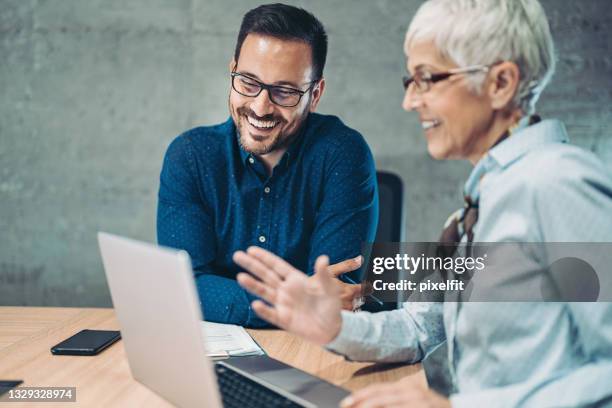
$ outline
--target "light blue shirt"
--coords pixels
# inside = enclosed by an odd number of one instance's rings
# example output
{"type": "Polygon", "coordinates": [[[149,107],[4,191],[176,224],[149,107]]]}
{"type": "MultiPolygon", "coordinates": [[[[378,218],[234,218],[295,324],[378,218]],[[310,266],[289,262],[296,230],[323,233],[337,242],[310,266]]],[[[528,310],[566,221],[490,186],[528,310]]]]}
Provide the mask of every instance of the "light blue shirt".
{"type": "MultiPolygon", "coordinates": [[[[416,363],[444,341],[448,341],[448,358],[452,379],[458,392],[450,397],[453,407],[509,406],[548,407],[573,407],[594,404],[612,404],[612,305],[608,303],[416,303],[407,303],[399,310],[374,314],[342,312],[342,331],[327,347],[354,360],[416,363]]],[[[479,219],[474,230],[474,242],[612,242],[612,175],[593,154],[568,144],[564,126],[557,120],[546,120],[514,132],[510,137],[492,149],[477,163],[465,186],[465,193],[479,200],[479,219]]]]}

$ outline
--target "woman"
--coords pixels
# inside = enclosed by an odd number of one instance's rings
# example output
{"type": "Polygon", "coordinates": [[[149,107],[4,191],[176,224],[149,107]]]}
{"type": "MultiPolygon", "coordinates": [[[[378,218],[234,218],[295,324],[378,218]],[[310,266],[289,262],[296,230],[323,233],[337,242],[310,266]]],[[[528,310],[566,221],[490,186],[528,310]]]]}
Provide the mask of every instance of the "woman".
{"type": "MultiPolygon", "coordinates": [[[[410,78],[405,79],[404,109],[418,113],[426,137],[429,153],[436,159],[466,159],[475,166],[464,188],[469,210],[458,213],[445,230],[454,229],[456,239],[480,242],[612,242],[612,177],[595,155],[569,145],[563,124],[556,120],[540,120],[534,113],[537,100],[554,71],[554,50],[547,18],[538,0],[430,0],[421,5],[406,34],[405,50],[410,78]]],[[[447,398],[433,392],[407,386],[402,382],[372,385],[351,395],[342,405],[348,407],[426,406],[430,407],[531,406],[583,406],[612,401],[612,307],[605,303],[412,303],[399,310],[376,314],[341,312],[324,256],[318,260],[315,277],[307,278],[280,259],[257,247],[235,254],[234,260],[260,279],[244,274],[237,276],[240,284],[269,302],[254,301],[253,309],[267,321],[356,360],[417,362],[442,342],[447,340],[449,365],[456,392],[447,398]]]]}

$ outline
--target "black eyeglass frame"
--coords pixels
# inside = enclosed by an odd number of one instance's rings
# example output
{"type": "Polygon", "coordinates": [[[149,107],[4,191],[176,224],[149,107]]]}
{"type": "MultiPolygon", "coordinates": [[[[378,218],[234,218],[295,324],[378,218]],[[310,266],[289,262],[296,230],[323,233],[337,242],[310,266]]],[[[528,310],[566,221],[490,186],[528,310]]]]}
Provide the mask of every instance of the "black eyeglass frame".
{"type": "Polygon", "coordinates": [[[446,72],[438,73],[425,73],[426,77],[420,79],[426,84],[426,89],[423,89],[418,86],[419,80],[416,79],[418,74],[411,77],[405,76],[402,79],[404,90],[407,90],[410,85],[414,82],[417,86],[416,89],[418,93],[423,93],[428,92],[433,84],[447,79],[452,76],[460,74],[467,74],[479,72],[488,72],[491,66],[489,65],[476,65],[460,68],[452,69],[446,72]]]}
{"type": "Polygon", "coordinates": [[[267,90],[268,97],[271,102],[279,106],[288,108],[297,106],[300,102],[302,97],[313,89],[320,80],[320,78],[309,82],[309,86],[306,90],[302,90],[290,87],[279,85],[269,85],[249,76],[232,70],[231,75],[232,89],[242,96],[251,97],[258,97],[263,90],[267,90]],[[299,97],[296,103],[292,105],[286,105],[278,103],[273,99],[271,90],[280,89],[297,93],[299,97]],[[254,95],[245,94],[236,89],[234,83],[235,77],[244,77],[256,83],[259,87],[259,91],[254,95]]]}

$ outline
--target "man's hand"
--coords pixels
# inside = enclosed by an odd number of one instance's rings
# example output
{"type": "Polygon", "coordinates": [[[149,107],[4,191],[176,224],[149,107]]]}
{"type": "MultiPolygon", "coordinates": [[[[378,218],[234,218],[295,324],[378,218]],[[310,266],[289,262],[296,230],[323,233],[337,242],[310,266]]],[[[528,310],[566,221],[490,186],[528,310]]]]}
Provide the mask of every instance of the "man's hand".
{"type": "Polygon", "coordinates": [[[342,274],[354,271],[360,268],[362,263],[362,256],[359,256],[328,266],[328,272],[335,278],[334,282],[340,289],[340,297],[342,304],[342,309],[351,311],[357,308],[363,304],[362,293],[362,284],[351,284],[342,282],[339,278],[342,274]]]}
{"type": "Polygon", "coordinates": [[[450,400],[430,390],[423,388],[408,384],[403,379],[395,382],[374,384],[355,392],[343,400],[340,405],[341,408],[388,408],[392,407],[437,408],[451,408],[450,400]]]}
{"type": "Polygon", "coordinates": [[[233,259],[236,263],[252,273],[257,279],[246,273],[239,273],[236,278],[240,285],[269,303],[269,305],[260,300],[253,301],[252,306],[258,315],[272,324],[320,345],[325,345],[335,338],[340,331],[342,323],[341,312],[342,303],[340,299],[341,290],[328,270],[329,262],[327,255],[318,257],[315,263],[315,274],[309,277],[289,264],[279,257],[259,247],[250,247],[246,252],[238,251],[234,253],[233,259]]]}

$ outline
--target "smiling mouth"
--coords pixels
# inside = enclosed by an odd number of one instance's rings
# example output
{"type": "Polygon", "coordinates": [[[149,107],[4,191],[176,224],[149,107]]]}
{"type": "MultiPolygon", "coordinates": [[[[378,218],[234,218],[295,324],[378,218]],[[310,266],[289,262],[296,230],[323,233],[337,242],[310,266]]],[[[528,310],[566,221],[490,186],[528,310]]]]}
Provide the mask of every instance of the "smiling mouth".
{"type": "Polygon", "coordinates": [[[442,123],[438,120],[431,120],[427,121],[422,121],[421,124],[422,128],[426,131],[430,129],[434,128],[440,125],[442,123]]]}
{"type": "Polygon", "coordinates": [[[281,121],[264,121],[253,118],[251,116],[245,115],[249,124],[255,128],[262,131],[269,131],[277,126],[280,122],[281,121]]]}

